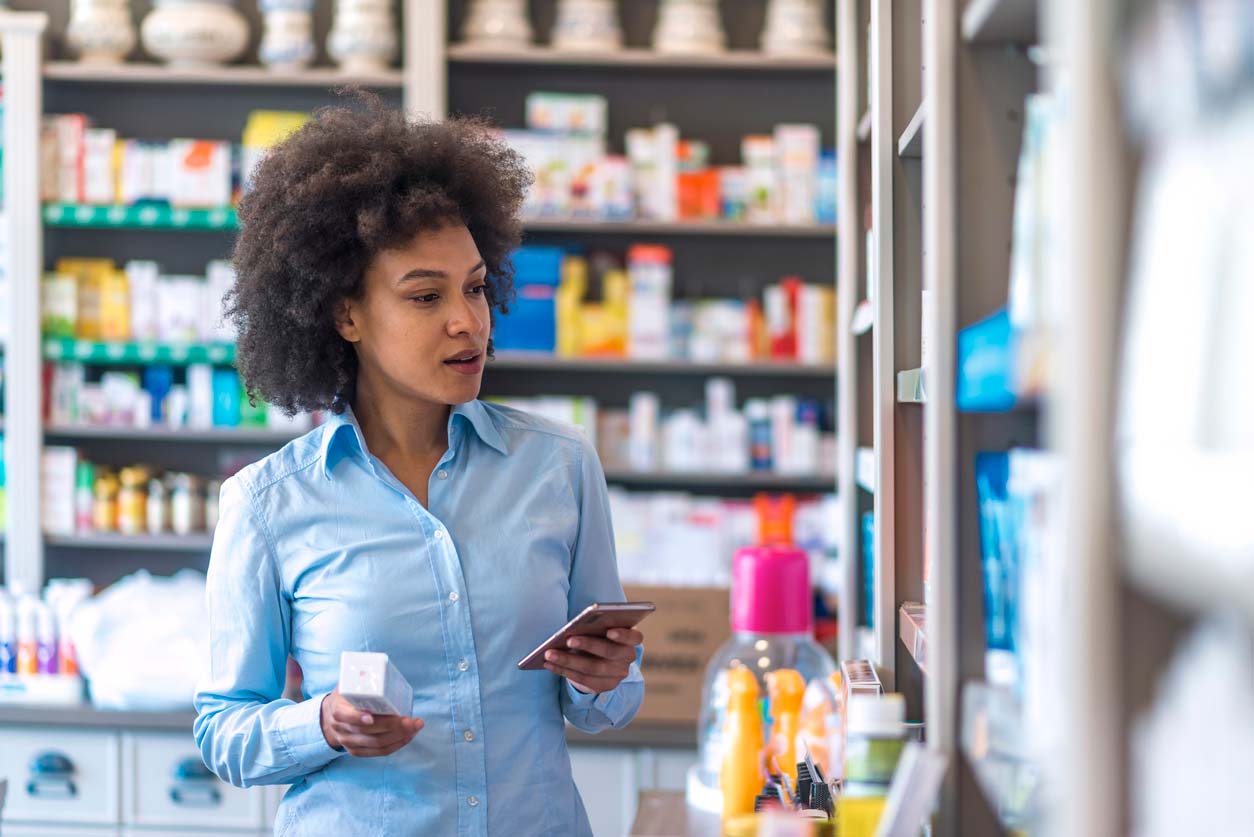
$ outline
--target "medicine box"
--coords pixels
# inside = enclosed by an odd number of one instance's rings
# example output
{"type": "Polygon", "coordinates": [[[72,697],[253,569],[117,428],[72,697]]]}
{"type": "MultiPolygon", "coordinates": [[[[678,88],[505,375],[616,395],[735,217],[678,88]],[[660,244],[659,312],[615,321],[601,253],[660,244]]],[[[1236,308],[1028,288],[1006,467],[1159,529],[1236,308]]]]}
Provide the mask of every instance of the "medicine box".
{"type": "Polygon", "coordinates": [[[386,653],[364,652],[342,652],[339,685],[339,694],[355,707],[363,711],[381,715],[411,715],[413,703],[412,687],[390,661],[386,653]]]}

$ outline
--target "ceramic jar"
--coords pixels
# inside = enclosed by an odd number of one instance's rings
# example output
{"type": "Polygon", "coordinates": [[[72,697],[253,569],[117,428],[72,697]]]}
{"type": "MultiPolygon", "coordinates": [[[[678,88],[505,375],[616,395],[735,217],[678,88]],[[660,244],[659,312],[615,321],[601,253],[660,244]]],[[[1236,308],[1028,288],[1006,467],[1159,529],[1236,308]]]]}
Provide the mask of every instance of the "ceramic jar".
{"type": "Polygon", "coordinates": [[[345,73],[366,75],[386,72],[396,57],[399,42],[392,0],[337,0],[333,25],[328,37],[327,51],[345,73]]]}
{"type": "Polygon", "coordinates": [[[831,44],[821,0],[771,0],[767,12],[761,47],[764,53],[781,57],[810,57],[831,54],[831,44]]]}
{"type": "Polygon", "coordinates": [[[259,60],[275,72],[296,72],[311,64],[315,55],[313,20],[313,0],[261,0],[259,6],[264,22],[264,34],[259,47],[259,60]]]}
{"type": "Polygon", "coordinates": [[[708,54],[721,52],[725,47],[725,37],[716,0],[662,0],[653,37],[653,49],[661,53],[684,54],[708,54]]]}
{"type": "Polygon", "coordinates": [[[120,63],[135,46],[137,39],[128,0],[74,0],[66,33],[67,41],[79,55],[79,60],[84,63],[113,64],[120,63]]]}
{"type": "Polygon", "coordinates": [[[246,20],[235,7],[233,0],[157,0],[155,9],[144,19],[141,29],[143,45],[148,52],[174,67],[187,68],[201,68],[224,64],[238,57],[247,45],[249,32],[246,20]]]}
{"type": "Polygon", "coordinates": [[[531,23],[528,17],[526,0],[472,0],[472,4],[462,27],[462,38],[465,45],[485,48],[526,49],[531,45],[533,35],[531,23]]]}
{"type": "Polygon", "coordinates": [[[564,51],[599,51],[620,49],[622,45],[622,34],[618,19],[615,0],[560,0],[551,39],[553,48],[564,51]]]}

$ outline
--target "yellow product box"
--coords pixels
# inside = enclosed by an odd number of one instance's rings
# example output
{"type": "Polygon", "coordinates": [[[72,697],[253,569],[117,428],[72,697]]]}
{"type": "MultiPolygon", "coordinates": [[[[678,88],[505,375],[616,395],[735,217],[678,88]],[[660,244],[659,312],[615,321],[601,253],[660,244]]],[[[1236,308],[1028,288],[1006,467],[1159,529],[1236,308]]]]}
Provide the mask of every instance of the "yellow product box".
{"type": "Polygon", "coordinates": [[[79,339],[90,340],[102,340],[102,301],[106,277],[116,271],[116,264],[111,259],[63,258],[56,263],[56,272],[74,276],[77,283],[77,322],[76,335],[79,339]]]}
{"type": "Polygon", "coordinates": [[[242,136],[242,152],[241,169],[245,185],[251,177],[253,170],[267,150],[281,141],[304,125],[311,118],[308,113],[300,112],[259,110],[250,113],[242,136]]]}
{"type": "Polygon", "coordinates": [[[839,799],[835,818],[837,822],[837,837],[875,837],[878,825],[886,806],[886,797],[852,797],[844,796],[839,799]]]}
{"type": "Polygon", "coordinates": [[[127,342],[132,338],[129,282],[125,272],[114,270],[102,274],[100,281],[100,339],[107,341],[127,342]]]}

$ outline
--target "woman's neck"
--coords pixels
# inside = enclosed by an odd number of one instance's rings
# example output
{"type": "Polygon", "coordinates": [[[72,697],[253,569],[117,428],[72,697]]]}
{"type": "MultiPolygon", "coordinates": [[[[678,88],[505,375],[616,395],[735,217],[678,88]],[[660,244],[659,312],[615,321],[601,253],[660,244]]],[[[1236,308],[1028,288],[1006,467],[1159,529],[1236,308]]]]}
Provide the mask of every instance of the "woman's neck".
{"type": "Polygon", "coordinates": [[[402,397],[395,393],[383,391],[368,381],[359,379],[353,405],[353,411],[371,453],[386,461],[394,457],[411,462],[420,462],[431,459],[438,459],[448,449],[447,426],[451,408],[446,404],[418,401],[402,397]]]}

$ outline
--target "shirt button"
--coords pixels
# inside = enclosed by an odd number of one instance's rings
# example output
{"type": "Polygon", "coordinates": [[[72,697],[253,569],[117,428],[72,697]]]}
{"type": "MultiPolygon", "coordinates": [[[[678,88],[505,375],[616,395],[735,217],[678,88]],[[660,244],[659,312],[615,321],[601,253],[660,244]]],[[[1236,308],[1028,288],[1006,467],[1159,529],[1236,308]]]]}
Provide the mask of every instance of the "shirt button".
{"type": "Polygon", "coordinates": [[[467,798],[467,804],[471,807],[476,807],[479,805],[479,801],[477,797],[472,795],[467,798]]]}
{"type": "Polygon", "coordinates": [[[437,472],[437,478],[440,480],[446,480],[449,475],[447,470],[441,469],[437,472]]]}
{"type": "Polygon", "coordinates": [[[460,597],[458,591],[453,591],[449,593],[448,598],[449,601],[454,603],[458,601],[460,597]]]}
{"type": "Polygon", "coordinates": [[[475,733],[471,730],[466,730],[463,735],[465,740],[468,742],[473,742],[475,739],[475,733]]]}
{"type": "Polygon", "coordinates": [[[434,534],[434,538],[437,540],[442,540],[444,537],[444,531],[441,529],[437,529],[434,534]]]}
{"type": "Polygon", "coordinates": [[[458,662],[457,666],[460,672],[464,672],[468,671],[470,667],[469,661],[463,659],[458,662]]]}

